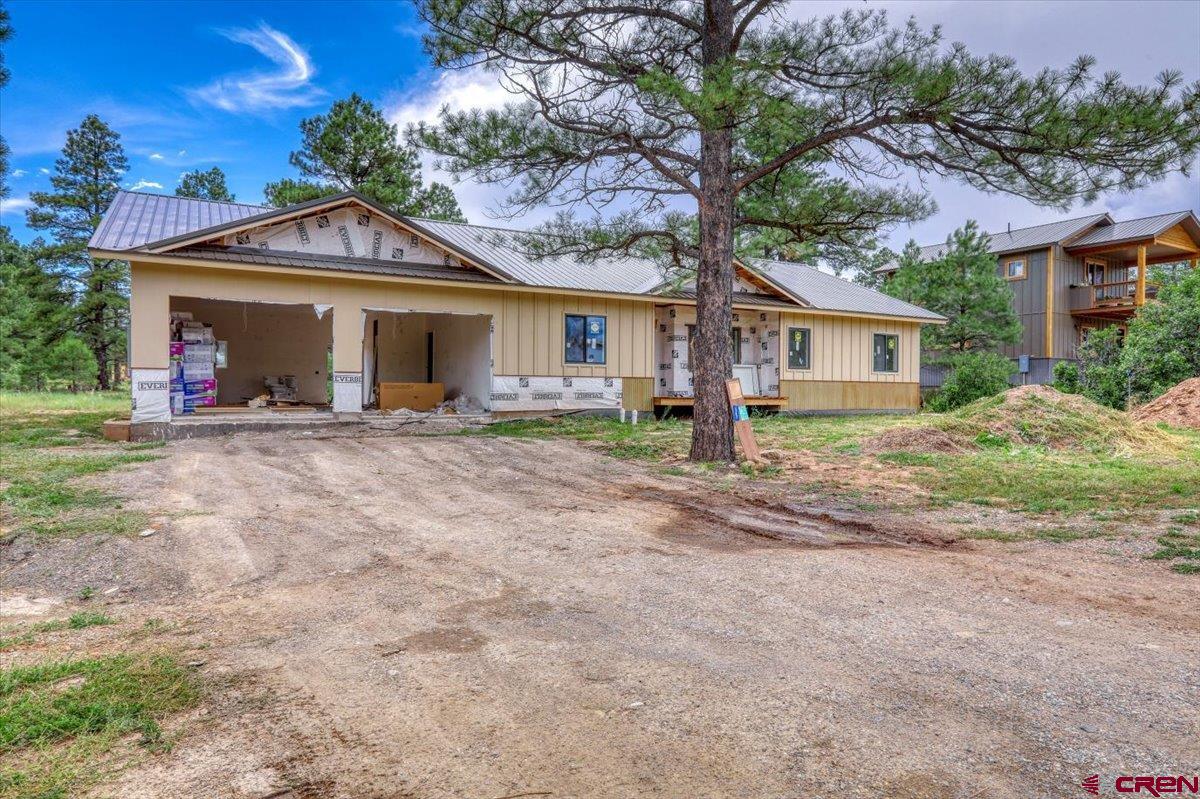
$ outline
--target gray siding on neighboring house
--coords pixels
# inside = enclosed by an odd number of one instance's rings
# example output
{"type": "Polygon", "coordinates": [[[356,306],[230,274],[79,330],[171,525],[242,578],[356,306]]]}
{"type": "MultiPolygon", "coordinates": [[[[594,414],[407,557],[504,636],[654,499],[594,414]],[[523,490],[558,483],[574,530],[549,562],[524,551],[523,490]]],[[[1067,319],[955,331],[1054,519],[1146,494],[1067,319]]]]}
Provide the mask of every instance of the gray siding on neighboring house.
{"type": "Polygon", "coordinates": [[[1077,341],[1074,319],[1070,313],[1071,287],[1083,283],[1082,260],[1065,252],[1060,245],[1054,245],[1055,274],[1054,279],[1055,289],[1053,331],[1053,356],[1057,359],[1074,359],[1077,341]]]}
{"type": "Polygon", "coordinates": [[[1006,281],[1013,293],[1013,306],[1023,326],[1022,339],[1018,345],[1004,347],[1001,352],[1010,357],[1017,357],[1021,355],[1044,356],[1045,325],[1047,248],[1033,251],[1006,254],[998,257],[997,271],[1004,277],[1007,262],[1018,259],[1024,259],[1026,263],[1026,279],[1006,281]]]}

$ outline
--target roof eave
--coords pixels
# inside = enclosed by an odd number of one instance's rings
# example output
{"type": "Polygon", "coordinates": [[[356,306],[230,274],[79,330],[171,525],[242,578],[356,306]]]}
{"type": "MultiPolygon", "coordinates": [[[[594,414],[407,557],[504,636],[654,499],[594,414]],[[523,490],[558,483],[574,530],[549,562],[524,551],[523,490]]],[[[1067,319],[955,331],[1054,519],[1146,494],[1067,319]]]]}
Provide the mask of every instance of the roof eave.
{"type": "Polygon", "coordinates": [[[408,218],[397,214],[357,191],[348,191],[296,204],[227,223],[149,243],[123,252],[161,254],[170,249],[199,243],[220,235],[224,235],[250,227],[258,227],[265,223],[284,221],[297,215],[340,206],[349,202],[356,202],[397,224],[426,236],[471,265],[506,283],[515,284],[521,283],[504,270],[461,251],[408,218]]]}

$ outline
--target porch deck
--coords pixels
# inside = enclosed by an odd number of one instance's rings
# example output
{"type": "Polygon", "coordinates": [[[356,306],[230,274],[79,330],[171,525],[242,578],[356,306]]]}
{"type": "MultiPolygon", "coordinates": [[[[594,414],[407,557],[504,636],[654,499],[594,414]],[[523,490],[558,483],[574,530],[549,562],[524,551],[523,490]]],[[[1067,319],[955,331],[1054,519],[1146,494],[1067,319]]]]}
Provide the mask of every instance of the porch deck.
{"type": "MultiPolygon", "coordinates": [[[[743,403],[749,406],[756,406],[782,408],[787,406],[788,398],[777,396],[746,396],[743,403]]],[[[692,407],[695,401],[694,397],[653,397],[654,406],[671,407],[692,407]]]]}

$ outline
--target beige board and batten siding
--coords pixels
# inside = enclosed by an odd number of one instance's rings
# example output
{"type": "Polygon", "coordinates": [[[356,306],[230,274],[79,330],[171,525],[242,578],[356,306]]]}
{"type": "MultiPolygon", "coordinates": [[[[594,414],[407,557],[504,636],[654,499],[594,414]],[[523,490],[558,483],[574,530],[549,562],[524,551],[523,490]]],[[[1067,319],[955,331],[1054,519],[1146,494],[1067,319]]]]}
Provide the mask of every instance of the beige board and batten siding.
{"type": "Polygon", "coordinates": [[[653,377],[653,303],[649,301],[478,288],[457,284],[433,285],[319,275],[266,272],[146,262],[132,262],[131,359],[135,368],[167,368],[167,329],[171,296],[249,302],[332,305],[335,372],[358,372],[362,370],[363,309],[480,314],[492,317],[494,375],[536,376],[653,377]],[[573,365],[565,363],[564,329],[566,313],[605,315],[607,330],[607,356],[605,365],[573,365]]]}
{"type": "Polygon", "coordinates": [[[781,315],[780,357],[781,369],[780,394],[787,399],[787,409],[798,411],[882,410],[912,410],[920,407],[920,323],[895,320],[833,316],[786,312],[781,315]],[[876,372],[873,367],[873,336],[877,333],[898,335],[898,368],[896,372],[876,372]],[[811,332],[810,368],[805,370],[790,369],[787,348],[789,328],[808,328],[811,332]]]}

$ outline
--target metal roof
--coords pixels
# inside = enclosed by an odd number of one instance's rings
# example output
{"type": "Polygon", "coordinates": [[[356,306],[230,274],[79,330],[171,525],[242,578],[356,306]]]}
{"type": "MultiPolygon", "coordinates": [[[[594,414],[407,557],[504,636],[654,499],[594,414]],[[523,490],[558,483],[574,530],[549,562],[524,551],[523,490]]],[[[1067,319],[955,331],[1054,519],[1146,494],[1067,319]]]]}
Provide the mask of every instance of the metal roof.
{"type": "MultiPolygon", "coordinates": [[[[761,306],[768,306],[786,308],[794,310],[800,310],[794,301],[777,296],[734,291],[732,295],[734,305],[761,306]]],[[[692,288],[680,288],[682,289],[664,290],[655,294],[666,299],[681,299],[691,301],[696,300],[696,291],[692,288]]]]}
{"type": "Polygon", "coordinates": [[[634,258],[607,258],[594,260],[579,260],[566,256],[533,257],[525,252],[527,245],[519,239],[531,234],[524,231],[406,217],[405,221],[438,242],[506,275],[521,283],[537,286],[638,294],[648,292],[663,282],[663,275],[655,262],[634,258]]]}
{"type": "MultiPolygon", "coordinates": [[[[146,252],[153,248],[168,257],[202,258],[228,262],[395,275],[470,282],[503,283],[507,281],[537,287],[659,296],[665,299],[694,299],[694,291],[667,287],[659,267],[652,261],[630,257],[582,260],[566,256],[535,257],[527,253],[521,238],[530,234],[525,231],[399,216],[352,191],[280,209],[262,206],[120,191],[88,244],[96,250],[146,252]],[[231,232],[249,224],[259,225],[309,208],[351,201],[360,202],[423,235],[481,267],[483,271],[427,264],[383,262],[373,259],[268,250],[258,248],[187,243],[231,232]]],[[[765,305],[935,320],[941,316],[800,264],[757,260],[751,268],[785,297],[735,292],[735,303],[765,305]]]]}
{"type": "Polygon", "coordinates": [[[1070,244],[1071,248],[1086,247],[1132,240],[1151,238],[1190,218],[1193,224],[1198,224],[1194,215],[1189,211],[1180,211],[1120,222],[1093,230],[1070,244]]]}
{"type": "Polygon", "coordinates": [[[205,245],[186,247],[160,254],[172,257],[178,256],[227,262],[368,273],[467,282],[499,284],[503,281],[476,270],[459,267],[409,262],[403,263],[364,258],[269,250],[253,247],[205,245]]]}
{"type": "Polygon", "coordinates": [[[119,191],[88,243],[89,248],[113,251],[131,249],[209,227],[235,222],[273,210],[264,206],[126,191],[119,191]]]}
{"type": "Polygon", "coordinates": [[[945,317],[866,287],[823,272],[815,268],[796,263],[764,260],[750,260],[746,265],[769,281],[777,284],[815,309],[875,315],[926,319],[932,321],[942,321],[945,317]]]}
{"type": "MultiPolygon", "coordinates": [[[[1105,221],[1112,223],[1112,217],[1106,212],[1082,217],[1011,230],[1007,230],[1001,233],[987,234],[989,253],[996,254],[1015,252],[1044,247],[1067,240],[1092,226],[1105,221]]],[[[930,261],[941,257],[947,250],[947,242],[922,246],[919,255],[922,261],[930,261]]],[[[895,261],[875,270],[877,272],[893,272],[898,266],[895,261]]]]}

